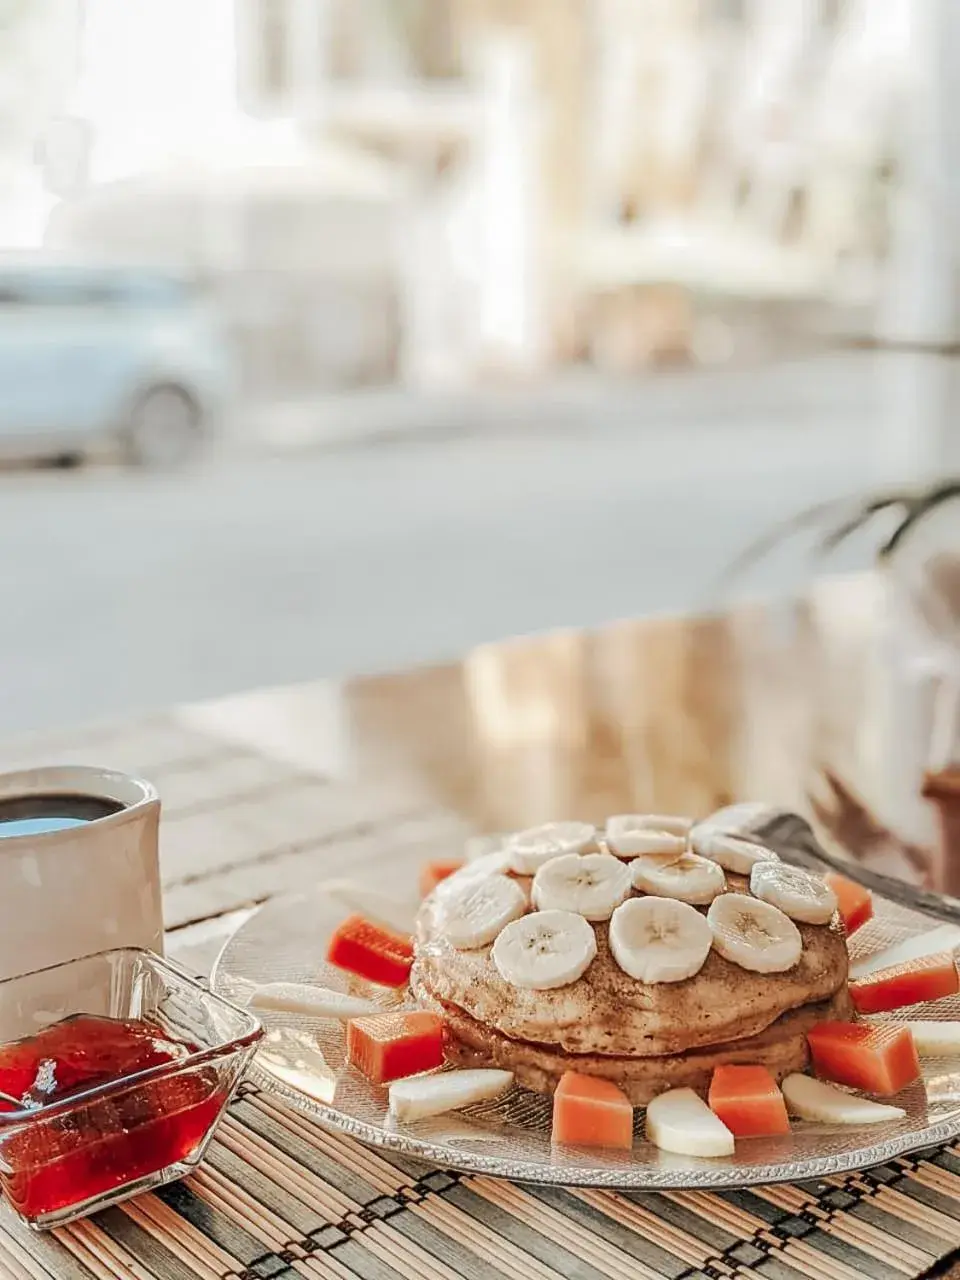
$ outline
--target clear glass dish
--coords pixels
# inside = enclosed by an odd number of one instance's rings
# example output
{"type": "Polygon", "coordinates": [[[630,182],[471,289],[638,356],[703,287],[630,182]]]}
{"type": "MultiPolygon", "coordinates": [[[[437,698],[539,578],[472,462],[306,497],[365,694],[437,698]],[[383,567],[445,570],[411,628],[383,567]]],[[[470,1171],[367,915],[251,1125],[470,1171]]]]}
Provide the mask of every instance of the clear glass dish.
{"type": "MultiPolygon", "coordinates": [[[[0,1183],[9,1203],[33,1228],[42,1229],[65,1224],[118,1201],[188,1174],[199,1162],[218,1121],[251,1060],[263,1032],[257,1018],[207,990],[180,968],[146,950],[124,949],[104,952],[0,982],[0,1046],[23,1040],[28,1059],[33,1051],[29,1040],[54,1025],[82,1015],[145,1022],[160,1035],[190,1046],[179,1059],[132,1071],[51,1102],[14,1109],[0,1105],[0,1183]]],[[[92,1041],[81,1052],[97,1052],[92,1041]]]]}

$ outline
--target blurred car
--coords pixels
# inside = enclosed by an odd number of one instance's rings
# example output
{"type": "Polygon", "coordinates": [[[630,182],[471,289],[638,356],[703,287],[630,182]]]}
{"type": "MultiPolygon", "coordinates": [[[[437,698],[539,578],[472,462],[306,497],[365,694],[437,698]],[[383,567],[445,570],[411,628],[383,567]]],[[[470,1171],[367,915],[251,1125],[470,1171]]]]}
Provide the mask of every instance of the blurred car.
{"type": "Polygon", "coordinates": [[[0,456],[9,459],[79,459],[92,454],[117,453],[131,463],[152,467],[172,467],[187,460],[213,431],[229,399],[233,380],[229,351],[214,314],[197,289],[184,278],[151,269],[86,264],[47,259],[0,260],[0,456]]]}

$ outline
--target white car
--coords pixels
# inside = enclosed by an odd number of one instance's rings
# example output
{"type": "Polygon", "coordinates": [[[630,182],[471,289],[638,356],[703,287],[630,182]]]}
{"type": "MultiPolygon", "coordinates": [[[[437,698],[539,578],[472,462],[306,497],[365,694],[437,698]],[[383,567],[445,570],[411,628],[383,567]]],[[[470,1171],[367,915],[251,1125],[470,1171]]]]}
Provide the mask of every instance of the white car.
{"type": "Polygon", "coordinates": [[[78,459],[94,453],[115,452],[132,463],[163,468],[179,464],[193,454],[215,427],[232,393],[233,375],[229,351],[212,310],[188,280],[156,270],[41,259],[0,262],[0,457],[78,459]]]}

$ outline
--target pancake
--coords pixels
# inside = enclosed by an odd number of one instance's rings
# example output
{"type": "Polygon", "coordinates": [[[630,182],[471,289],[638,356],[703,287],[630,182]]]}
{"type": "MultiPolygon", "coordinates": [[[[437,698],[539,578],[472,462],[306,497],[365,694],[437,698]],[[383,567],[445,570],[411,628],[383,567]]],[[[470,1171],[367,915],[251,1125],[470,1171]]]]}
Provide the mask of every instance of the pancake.
{"type": "MultiPolygon", "coordinates": [[[[758,973],[747,970],[711,951],[698,974],[681,982],[646,984],[631,978],[615,963],[607,942],[607,924],[596,924],[597,956],[580,979],[563,987],[544,991],[519,988],[503,980],[493,963],[490,946],[458,951],[445,939],[435,894],[424,902],[418,920],[413,985],[420,998],[464,1014],[467,1022],[511,1040],[539,1046],[550,1063],[558,1053],[626,1059],[664,1057],[751,1039],[794,1010],[827,1002],[846,990],[848,956],[844,931],[838,915],[827,925],[797,924],[804,944],[801,959],[792,969],[781,973],[758,973]]],[[[749,892],[745,878],[727,874],[727,891],[749,892]]]]}
{"type": "Polygon", "coordinates": [[[614,1081],[637,1107],[645,1105],[654,1097],[670,1088],[689,1087],[705,1096],[715,1066],[727,1063],[743,1063],[766,1066],[779,1083],[789,1073],[803,1071],[809,1063],[806,1033],[815,1023],[828,1019],[846,1020],[852,1016],[852,1004],[845,988],[830,999],[801,1007],[783,1015],[757,1035],[722,1044],[659,1057],[627,1057],[599,1054],[570,1054],[551,1046],[510,1039],[450,1005],[440,1004],[414,982],[413,991],[422,1006],[442,1014],[447,1028],[447,1058],[459,1067],[493,1066],[513,1071],[518,1084],[537,1092],[552,1094],[564,1072],[571,1069],[614,1081]]]}

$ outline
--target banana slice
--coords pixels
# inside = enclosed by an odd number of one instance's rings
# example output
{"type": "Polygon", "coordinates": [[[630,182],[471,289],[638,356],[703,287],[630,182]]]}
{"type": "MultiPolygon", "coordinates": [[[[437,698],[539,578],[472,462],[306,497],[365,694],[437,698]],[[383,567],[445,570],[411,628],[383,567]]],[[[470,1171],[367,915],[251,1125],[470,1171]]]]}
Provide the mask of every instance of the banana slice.
{"type": "Polygon", "coordinates": [[[776,861],[760,861],[755,864],[751,872],[750,890],[755,897],[780,909],[793,920],[813,924],[828,924],[838,906],[836,894],[821,878],[804,870],[776,861]]]}
{"type": "Polygon", "coordinates": [[[494,874],[483,876],[468,875],[449,885],[443,893],[437,895],[439,927],[444,937],[458,950],[467,950],[483,946],[493,941],[505,926],[521,917],[527,909],[526,895],[520,885],[506,875],[494,874]]]}
{"type": "Polygon", "coordinates": [[[616,856],[629,859],[638,856],[658,856],[665,862],[673,861],[680,857],[687,849],[687,842],[685,837],[665,832],[637,831],[611,839],[607,837],[608,846],[616,856]]]}
{"type": "Polygon", "coordinates": [[[494,1099],[506,1091],[513,1083],[513,1073],[505,1070],[491,1069],[464,1069],[402,1079],[389,1085],[389,1109],[396,1120],[410,1122],[442,1114],[475,1103],[494,1099]]]}
{"type": "Polygon", "coordinates": [[[277,982],[259,985],[249,1000],[249,1007],[265,1011],[281,1012],[310,1017],[339,1019],[343,1021],[381,1011],[380,1007],[373,1001],[339,992],[325,987],[298,983],[277,982]]]}
{"type": "Polygon", "coordinates": [[[909,1021],[905,1024],[910,1028],[918,1053],[922,1057],[952,1057],[960,1055],[960,1021],[909,1021]]]}
{"type": "Polygon", "coordinates": [[[619,906],[612,915],[609,928],[609,945],[616,963],[629,976],[646,983],[677,982],[694,976],[704,964],[712,944],[712,934],[705,918],[688,904],[659,897],[632,898],[619,906]]]}
{"type": "Polygon", "coordinates": [[[633,857],[643,854],[657,854],[679,856],[687,847],[686,836],[692,822],[685,817],[655,814],[622,814],[607,818],[604,836],[606,842],[611,851],[621,857],[633,857]]]}
{"type": "Polygon", "coordinates": [[[757,863],[765,861],[778,861],[778,856],[774,851],[743,837],[722,832],[705,824],[691,829],[690,844],[694,852],[716,862],[725,869],[733,873],[748,876],[757,863]]]}
{"type": "Polygon", "coordinates": [[[550,860],[538,870],[533,880],[532,897],[535,907],[540,910],[558,909],[578,913],[590,922],[608,920],[613,911],[629,894],[631,887],[631,873],[628,865],[606,853],[588,854],[569,854],[550,860]]]}
{"type": "Polygon", "coordinates": [[[676,835],[686,835],[694,823],[688,816],[651,813],[617,814],[607,818],[605,832],[607,836],[640,831],[664,832],[676,835]]]}
{"type": "Polygon", "coordinates": [[[357,912],[374,922],[400,933],[413,933],[419,905],[393,897],[347,879],[333,879],[321,883],[317,888],[323,890],[348,912],[357,912]]]}
{"type": "Polygon", "coordinates": [[[498,936],[492,948],[492,959],[501,976],[516,987],[534,990],[547,990],[565,986],[579,979],[595,957],[597,948],[594,930],[581,915],[561,910],[546,910],[532,913],[507,925],[498,936]]]}
{"type": "Polygon", "coordinates": [[[761,973],[781,972],[790,969],[799,961],[802,951],[802,938],[795,924],[778,907],[742,894],[728,893],[719,897],[710,905],[706,919],[713,936],[713,946],[721,956],[750,971],[761,973]]]}
{"type": "Polygon", "coordinates": [[[656,856],[640,856],[629,864],[634,887],[646,893],[696,905],[707,905],[725,889],[725,878],[723,870],[717,863],[685,851],[676,861],[666,861],[656,856]]]}
{"type": "Polygon", "coordinates": [[[468,861],[455,873],[440,882],[434,892],[441,893],[448,887],[458,884],[467,879],[475,879],[495,874],[510,874],[510,862],[508,854],[504,850],[488,852],[468,861]]]}
{"type": "Polygon", "coordinates": [[[592,825],[580,822],[566,821],[548,823],[516,833],[509,837],[506,846],[512,871],[519,874],[532,875],[546,862],[561,855],[581,852],[595,840],[596,832],[592,825]]]}
{"type": "Polygon", "coordinates": [[[953,951],[960,948],[960,926],[947,924],[914,936],[868,956],[853,960],[850,967],[850,979],[860,979],[877,970],[904,963],[946,950],[953,951]]]}
{"type": "Polygon", "coordinates": [[[784,1079],[781,1088],[790,1113],[805,1120],[834,1124],[854,1125],[879,1123],[901,1119],[907,1114],[902,1108],[874,1102],[843,1091],[829,1084],[795,1072],[784,1079]]]}
{"type": "Polygon", "coordinates": [[[733,1155],[735,1147],[734,1135],[691,1088],[682,1088],[665,1092],[652,1100],[646,1109],[645,1128],[647,1139],[661,1150],[694,1157],[716,1158],[733,1155]]]}
{"type": "Polygon", "coordinates": [[[730,834],[747,835],[777,815],[778,809],[764,802],[747,801],[734,803],[715,811],[697,825],[709,826],[716,830],[730,834]]]}

